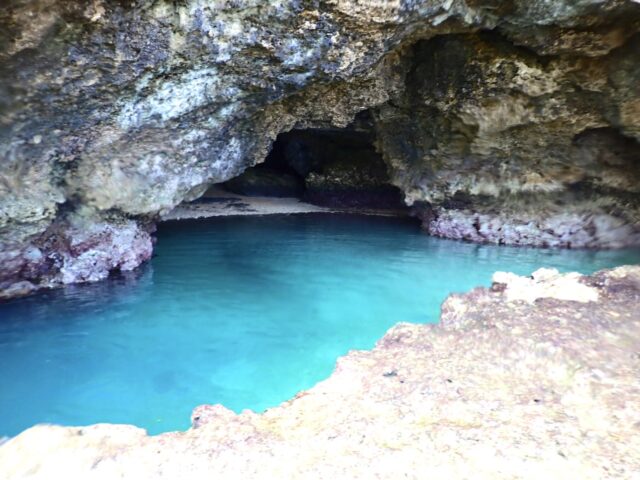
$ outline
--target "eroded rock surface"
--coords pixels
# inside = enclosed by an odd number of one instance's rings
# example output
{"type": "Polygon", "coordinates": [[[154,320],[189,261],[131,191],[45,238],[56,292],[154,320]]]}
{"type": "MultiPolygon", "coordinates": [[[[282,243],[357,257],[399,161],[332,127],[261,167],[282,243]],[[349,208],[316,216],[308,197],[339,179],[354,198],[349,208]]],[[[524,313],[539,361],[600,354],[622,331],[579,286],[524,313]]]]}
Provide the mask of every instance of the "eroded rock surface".
{"type": "MultiPolygon", "coordinates": [[[[481,241],[540,245],[613,247],[638,243],[638,143],[640,136],[639,3],[635,0],[538,1],[438,0],[376,2],[351,0],[262,2],[138,0],[130,1],[6,0],[0,12],[0,250],[24,257],[17,262],[30,262],[31,251],[51,235],[77,224],[116,231],[132,220],[142,228],[181,202],[197,198],[212,184],[228,180],[264,158],[277,134],[296,128],[346,127],[358,112],[369,108],[376,119],[377,146],[393,176],[432,234],[481,241]]],[[[9,291],[28,278],[1,262],[0,289],[9,291]]],[[[59,283],[59,266],[28,280],[36,287],[59,283]]],[[[112,248],[104,267],[132,263],[112,248]]],[[[88,272],[77,279],[95,277],[88,272]]]]}
{"type": "Polygon", "coordinates": [[[0,288],[0,299],[24,295],[32,292],[40,288],[105,279],[112,270],[129,271],[151,258],[153,250],[152,227],[142,225],[131,220],[118,219],[108,222],[76,219],[72,222],[57,222],[26,246],[17,246],[0,251],[0,288]]]}
{"type": "Polygon", "coordinates": [[[419,42],[413,49],[413,66],[406,78],[406,88],[398,100],[380,107],[377,128],[383,153],[396,170],[396,181],[423,216],[426,229],[434,235],[491,243],[573,247],[617,247],[640,242],[640,136],[638,130],[640,111],[636,111],[640,96],[640,36],[636,35],[606,55],[595,57],[579,48],[560,55],[539,54],[516,45],[499,28],[489,33],[446,35],[419,42]]]}
{"type": "Polygon", "coordinates": [[[531,279],[501,274],[491,289],[479,288],[465,294],[451,295],[443,304],[440,325],[400,324],[390,330],[372,351],[354,351],[339,360],[333,376],[287,402],[260,415],[247,411],[237,415],[220,405],[205,405],[194,409],[191,430],[149,437],[138,427],[106,424],[82,427],[35,426],[0,446],[0,476],[7,479],[32,478],[313,478],[405,478],[632,479],[640,469],[640,267],[622,267],[585,277],[540,271],[531,279]],[[534,297],[510,300],[509,290],[517,291],[526,282],[537,284],[534,297]],[[596,297],[565,300],[581,290],[594,292],[596,297]]]}

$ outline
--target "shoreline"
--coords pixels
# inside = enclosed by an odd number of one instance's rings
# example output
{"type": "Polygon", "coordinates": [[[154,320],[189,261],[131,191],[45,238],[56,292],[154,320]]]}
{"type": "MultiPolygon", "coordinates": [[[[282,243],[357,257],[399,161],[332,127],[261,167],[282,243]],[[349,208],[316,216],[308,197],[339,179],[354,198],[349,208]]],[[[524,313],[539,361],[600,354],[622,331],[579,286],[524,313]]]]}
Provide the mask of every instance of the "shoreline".
{"type": "Polygon", "coordinates": [[[0,446],[0,470],[8,480],[34,475],[38,478],[81,475],[85,478],[138,478],[176,477],[188,472],[190,478],[371,478],[374,472],[381,478],[468,478],[627,478],[640,469],[640,383],[638,379],[640,330],[640,266],[626,266],[585,276],[540,270],[530,277],[496,273],[492,288],[476,288],[467,293],[450,295],[443,304],[438,325],[400,323],[390,329],[371,351],[353,351],[338,359],[333,375],[277,407],[260,414],[249,411],[236,414],[221,405],[204,405],[194,408],[190,430],[149,436],[143,429],[130,425],[97,424],[86,427],[34,426],[0,446]]]}
{"type": "Polygon", "coordinates": [[[355,214],[367,215],[409,217],[408,211],[389,209],[373,209],[325,207],[311,204],[294,197],[252,197],[235,194],[220,190],[189,203],[182,203],[169,212],[161,216],[160,222],[193,219],[208,218],[224,216],[243,216],[289,214],[322,213],[355,214]]]}

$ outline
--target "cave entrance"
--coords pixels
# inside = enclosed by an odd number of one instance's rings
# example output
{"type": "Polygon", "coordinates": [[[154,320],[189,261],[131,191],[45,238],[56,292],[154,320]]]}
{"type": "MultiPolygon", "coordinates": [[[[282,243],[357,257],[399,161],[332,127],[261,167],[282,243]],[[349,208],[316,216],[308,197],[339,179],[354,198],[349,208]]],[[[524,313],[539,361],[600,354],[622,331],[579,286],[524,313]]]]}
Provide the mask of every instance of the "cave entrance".
{"type": "Polygon", "coordinates": [[[407,210],[401,190],[392,185],[386,165],[374,146],[374,135],[368,131],[351,126],[343,129],[332,128],[320,129],[295,129],[278,136],[264,162],[248,169],[239,176],[215,186],[229,192],[246,196],[295,197],[305,202],[326,207],[354,209],[385,209],[403,212],[407,210]]]}

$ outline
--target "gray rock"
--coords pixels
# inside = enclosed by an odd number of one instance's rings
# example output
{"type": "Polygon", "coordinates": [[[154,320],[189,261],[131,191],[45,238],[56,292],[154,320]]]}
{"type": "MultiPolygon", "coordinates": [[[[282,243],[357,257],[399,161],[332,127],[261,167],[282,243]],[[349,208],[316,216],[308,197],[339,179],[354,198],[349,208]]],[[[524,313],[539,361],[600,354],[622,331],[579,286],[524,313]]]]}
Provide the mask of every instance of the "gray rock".
{"type": "MultiPolygon", "coordinates": [[[[575,214],[579,226],[551,242],[538,238],[544,227],[538,224],[526,237],[492,233],[480,240],[510,243],[611,246],[638,242],[638,168],[636,155],[610,153],[621,145],[635,153],[640,136],[640,74],[638,56],[640,4],[632,0],[465,2],[448,0],[392,2],[341,0],[326,2],[230,2],[143,0],[133,3],[104,1],[6,0],[0,13],[0,252],[25,252],[59,233],[70,225],[116,230],[127,221],[137,222],[142,228],[183,201],[197,198],[212,184],[223,182],[264,160],[276,136],[293,128],[345,128],[360,111],[370,109],[375,120],[376,146],[409,204],[427,202],[440,225],[424,225],[434,234],[450,236],[452,229],[465,230],[467,215],[449,214],[452,198],[460,191],[469,198],[468,213],[508,226],[575,214]],[[612,218],[628,231],[612,243],[589,233],[591,218],[612,218]]],[[[62,275],[59,261],[48,261],[36,285],[49,285],[62,275]]],[[[28,278],[1,264],[0,290],[28,278]]],[[[113,257],[103,265],[131,264],[129,259],[113,257]]],[[[74,278],[97,278],[90,271],[74,278]]]]}
{"type": "Polygon", "coordinates": [[[506,244],[575,247],[616,247],[640,244],[640,137],[636,129],[640,121],[639,112],[621,117],[620,112],[634,109],[640,98],[640,63],[631,61],[640,49],[640,37],[635,36],[608,55],[579,57],[580,50],[571,55],[540,56],[512,44],[502,33],[487,33],[439,36],[419,43],[413,49],[413,70],[406,76],[406,87],[399,97],[376,110],[380,148],[408,202],[429,210],[425,227],[429,233],[445,237],[506,244]],[[626,80],[620,83],[608,81],[613,76],[626,80]]]}

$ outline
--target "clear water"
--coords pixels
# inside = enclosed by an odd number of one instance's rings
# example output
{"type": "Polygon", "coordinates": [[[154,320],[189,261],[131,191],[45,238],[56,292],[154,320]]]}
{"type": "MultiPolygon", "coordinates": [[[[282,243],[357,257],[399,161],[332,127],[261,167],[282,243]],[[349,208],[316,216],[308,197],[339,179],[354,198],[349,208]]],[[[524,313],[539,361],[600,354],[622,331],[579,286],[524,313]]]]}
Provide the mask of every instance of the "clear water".
{"type": "Polygon", "coordinates": [[[133,423],[154,433],[188,428],[191,408],[204,403],[221,403],[237,412],[247,408],[257,411],[274,406],[330,375],[337,357],[352,349],[370,348],[395,322],[436,322],[441,301],[450,293],[489,283],[494,270],[510,270],[525,275],[542,266],[586,273],[624,263],[640,263],[640,250],[610,251],[569,251],[483,246],[426,237],[414,222],[398,219],[347,216],[303,215],[227,218],[161,225],[158,234],[157,257],[138,271],[102,282],[52,291],[0,305],[0,435],[13,435],[38,422],[79,425],[101,422],[133,423]]]}

